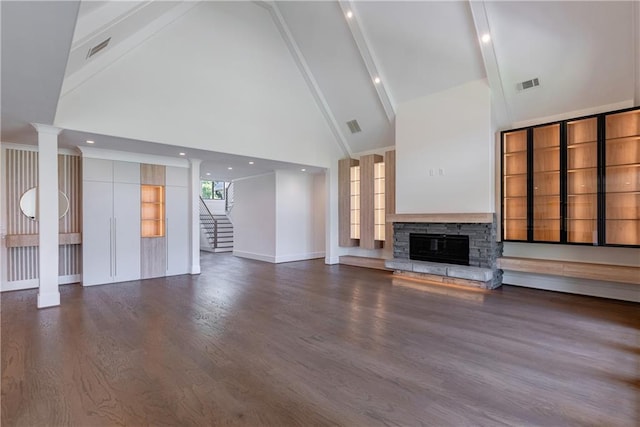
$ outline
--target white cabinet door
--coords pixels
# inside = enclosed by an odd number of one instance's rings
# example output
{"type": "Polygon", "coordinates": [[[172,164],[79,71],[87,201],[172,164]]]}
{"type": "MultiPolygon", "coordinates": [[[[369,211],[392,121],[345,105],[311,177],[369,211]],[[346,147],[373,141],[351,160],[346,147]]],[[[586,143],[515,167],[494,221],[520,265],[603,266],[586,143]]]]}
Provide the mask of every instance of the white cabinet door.
{"type": "Polygon", "coordinates": [[[83,241],[82,245],[83,251],[83,285],[88,286],[112,282],[113,271],[112,254],[112,211],[113,195],[111,182],[83,181],[83,241]]]}
{"type": "Polygon", "coordinates": [[[110,182],[113,180],[113,161],[109,160],[90,158],[83,157],[82,164],[83,180],[110,182]]]}
{"type": "Polygon", "coordinates": [[[190,222],[189,210],[188,189],[184,187],[165,186],[166,198],[166,222],[167,266],[167,275],[187,274],[189,271],[190,253],[189,230],[189,220],[190,222]]]}
{"type": "Polygon", "coordinates": [[[165,186],[176,186],[187,187],[189,184],[189,168],[167,166],[165,172],[165,186]]]}
{"type": "Polygon", "coordinates": [[[114,241],[114,252],[115,256],[114,275],[114,281],[117,282],[140,279],[140,184],[118,183],[113,183],[114,241]]]}

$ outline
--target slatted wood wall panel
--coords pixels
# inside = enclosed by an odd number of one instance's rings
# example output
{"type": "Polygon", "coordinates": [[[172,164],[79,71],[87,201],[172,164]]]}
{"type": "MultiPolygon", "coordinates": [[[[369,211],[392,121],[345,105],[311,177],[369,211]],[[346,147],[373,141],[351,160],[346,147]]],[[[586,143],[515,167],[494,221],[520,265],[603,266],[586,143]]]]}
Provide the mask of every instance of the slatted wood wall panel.
{"type": "MultiPolygon", "coordinates": [[[[20,199],[23,193],[29,189],[37,186],[38,178],[38,153],[34,151],[7,149],[5,153],[6,187],[6,199],[2,201],[6,207],[7,229],[7,234],[38,234],[38,222],[29,219],[20,211],[20,199]]],[[[60,154],[58,158],[59,166],[59,186],[69,199],[69,212],[60,220],[60,233],[82,232],[81,193],[81,158],[77,156],[60,154]]],[[[38,279],[38,247],[15,247],[7,249],[7,278],[8,282],[38,279]]],[[[81,271],[81,245],[65,245],[59,247],[59,276],[79,275],[81,271]]]]}

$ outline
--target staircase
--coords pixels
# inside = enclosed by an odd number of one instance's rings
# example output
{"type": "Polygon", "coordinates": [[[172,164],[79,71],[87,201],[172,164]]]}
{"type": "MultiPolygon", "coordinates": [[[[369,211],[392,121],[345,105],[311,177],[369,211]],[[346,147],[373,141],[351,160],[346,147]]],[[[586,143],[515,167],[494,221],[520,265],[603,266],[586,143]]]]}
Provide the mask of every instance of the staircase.
{"type": "Polygon", "coordinates": [[[231,252],[233,249],[233,226],[230,220],[226,214],[212,214],[209,210],[202,198],[200,198],[200,225],[207,239],[209,250],[213,252],[231,252]]]}

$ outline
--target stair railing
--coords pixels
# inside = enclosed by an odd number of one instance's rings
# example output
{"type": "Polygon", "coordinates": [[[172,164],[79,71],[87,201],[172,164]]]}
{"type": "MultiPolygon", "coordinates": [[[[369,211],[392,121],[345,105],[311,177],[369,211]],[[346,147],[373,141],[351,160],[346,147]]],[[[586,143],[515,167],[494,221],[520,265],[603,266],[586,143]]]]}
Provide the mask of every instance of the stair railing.
{"type": "MultiPolygon", "coordinates": [[[[203,215],[208,220],[210,219],[213,224],[213,243],[209,241],[210,245],[213,244],[213,249],[217,248],[218,244],[218,222],[211,212],[201,196],[200,197],[200,205],[199,205],[201,224],[203,215]]],[[[205,231],[207,228],[205,223],[205,225],[205,231]]],[[[208,233],[207,236],[209,238],[208,233]]]]}

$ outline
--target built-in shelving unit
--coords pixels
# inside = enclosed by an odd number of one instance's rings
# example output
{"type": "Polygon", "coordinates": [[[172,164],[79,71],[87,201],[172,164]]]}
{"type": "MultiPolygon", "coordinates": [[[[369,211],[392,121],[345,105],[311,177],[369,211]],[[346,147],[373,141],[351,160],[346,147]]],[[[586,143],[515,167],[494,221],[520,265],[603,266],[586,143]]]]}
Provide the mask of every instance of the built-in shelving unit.
{"type": "Polygon", "coordinates": [[[141,185],[141,237],[163,237],[165,234],[165,224],[164,215],[165,209],[164,186],[154,185],[141,185]]]}
{"type": "Polygon", "coordinates": [[[621,246],[640,246],[640,109],[636,108],[509,131],[502,132],[502,214],[503,240],[537,242],[621,246]]]}
{"type": "Polygon", "coordinates": [[[605,235],[607,244],[626,245],[640,245],[640,109],[606,116],[605,135],[606,135],[605,166],[606,185],[605,206],[606,226],[605,235]]]}

